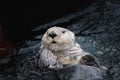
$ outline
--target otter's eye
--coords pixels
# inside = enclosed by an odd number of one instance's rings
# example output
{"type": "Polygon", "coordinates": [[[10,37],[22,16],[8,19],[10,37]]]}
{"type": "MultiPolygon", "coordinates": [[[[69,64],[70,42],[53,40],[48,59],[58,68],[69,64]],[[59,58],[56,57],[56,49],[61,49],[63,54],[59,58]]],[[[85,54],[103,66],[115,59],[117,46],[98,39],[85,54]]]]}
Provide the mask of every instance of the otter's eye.
{"type": "Polygon", "coordinates": [[[61,32],[63,33],[67,32],[65,31],[65,30],[61,32]]]}

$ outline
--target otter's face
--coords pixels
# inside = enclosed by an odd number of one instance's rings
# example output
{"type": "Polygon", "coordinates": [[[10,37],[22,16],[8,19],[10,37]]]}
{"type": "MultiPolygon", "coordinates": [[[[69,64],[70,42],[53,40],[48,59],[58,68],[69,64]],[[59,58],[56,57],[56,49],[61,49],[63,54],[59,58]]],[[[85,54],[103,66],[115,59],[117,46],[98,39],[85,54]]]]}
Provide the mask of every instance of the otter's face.
{"type": "Polygon", "coordinates": [[[51,29],[50,27],[44,35],[42,39],[42,42],[43,46],[54,51],[55,51],[63,50],[64,48],[64,50],[73,45],[74,45],[75,40],[75,36],[74,33],[69,30],[65,29],[66,28],[56,27],[52,27],[51,29]]]}

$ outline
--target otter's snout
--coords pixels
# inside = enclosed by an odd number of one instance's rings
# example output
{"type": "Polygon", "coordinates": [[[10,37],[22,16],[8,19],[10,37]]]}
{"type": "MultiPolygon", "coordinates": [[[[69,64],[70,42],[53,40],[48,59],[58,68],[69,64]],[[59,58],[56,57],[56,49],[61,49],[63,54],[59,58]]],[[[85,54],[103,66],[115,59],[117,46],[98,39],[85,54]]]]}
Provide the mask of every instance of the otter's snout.
{"type": "Polygon", "coordinates": [[[56,38],[57,34],[53,31],[49,33],[49,37],[53,38],[53,40],[55,36],[56,38]]]}

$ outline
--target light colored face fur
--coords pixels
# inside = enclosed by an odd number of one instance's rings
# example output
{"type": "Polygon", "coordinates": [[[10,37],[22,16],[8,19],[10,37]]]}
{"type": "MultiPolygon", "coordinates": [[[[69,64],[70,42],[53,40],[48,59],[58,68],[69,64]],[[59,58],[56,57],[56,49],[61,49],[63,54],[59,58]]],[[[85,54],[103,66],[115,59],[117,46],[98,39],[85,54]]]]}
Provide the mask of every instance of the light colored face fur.
{"type": "Polygon", "coordinates": [[[47,48],[54,51],[59,51],[68,49],[73,46],[74,46],[75,42],[75,36],[73,32],[67,29],[59,27],[52,27],[51,29],[50,27],[44,35],[42,39],[42,43],[43,47],[47,48]],[[54,38],[50,37],[50,35],[53,31],[56,36],[54,38]]]}

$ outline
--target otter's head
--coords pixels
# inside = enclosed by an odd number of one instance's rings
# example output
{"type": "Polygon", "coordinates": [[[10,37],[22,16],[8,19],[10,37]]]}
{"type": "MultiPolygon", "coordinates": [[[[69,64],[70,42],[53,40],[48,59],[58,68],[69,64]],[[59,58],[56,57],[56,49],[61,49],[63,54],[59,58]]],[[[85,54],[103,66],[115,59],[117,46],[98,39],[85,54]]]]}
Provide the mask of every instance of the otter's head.
{"type": "Polygon", "coordinates": [[[42,43],[43,47],[47,48],[54,51],[59,51],[66,50],[73,46],[74,46],[75,42],[75,36],[73,32],[67,29],[59,27],[52,27],[51,29],[50,27],[44,35],[42,39],[42,43]]]}

